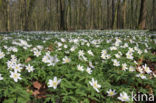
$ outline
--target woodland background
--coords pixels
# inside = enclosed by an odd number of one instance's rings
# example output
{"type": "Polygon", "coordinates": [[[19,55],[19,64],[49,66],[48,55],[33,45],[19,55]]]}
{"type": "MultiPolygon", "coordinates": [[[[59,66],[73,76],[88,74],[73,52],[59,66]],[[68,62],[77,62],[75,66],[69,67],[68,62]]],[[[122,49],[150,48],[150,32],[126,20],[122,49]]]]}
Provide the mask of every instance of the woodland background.
{"type": "Polygon", "coordinates": [[[88,29],[101,29],[99,30],[108,29],[155,29],[156,27],[156,0],[0,0],[0,32],[17,31],[34,31],[57,30],[67,30],[88,29]]]}

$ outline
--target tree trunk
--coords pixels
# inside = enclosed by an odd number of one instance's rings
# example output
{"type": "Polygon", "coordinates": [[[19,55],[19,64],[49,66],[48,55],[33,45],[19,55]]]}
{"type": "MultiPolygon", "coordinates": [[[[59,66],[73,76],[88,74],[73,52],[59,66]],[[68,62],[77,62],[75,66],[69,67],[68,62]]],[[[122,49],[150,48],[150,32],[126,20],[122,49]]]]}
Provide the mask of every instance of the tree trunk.
{"type": "Polygon", "coordinates": [[[112,23],[111,26],[113,30],[114,19],[115,13],[114,4],[114,0],[112,0],[112,23]]]}
{"type": "Polygon", "coordinates": [[[28,29],[28,20],[27,7],[27,0],[24,0],[24,4],[25,16],[25,21],[24,30],[27,31],[28,29]]]}
{"type": "Polygon", "coordinates": [[[110,26],[109,19],[109,0],[107,0],[107,29],[109,29],[109,24],[110,26]]]}
{"type": "Polygon", "coordinates": [[[139,21],[138,25],[139,23],[139,29],[145,29],[146,25],[146,13],[147,15],[146,8],[146,0],[142,0],[141,3],[140,12],[139,21]]]}
{"type": "Polygon", "coordinates": [[[118,20],[119,10],[120,0],[118,0],[116,6],[115,14],[113,26],[113,29],[117,29],[118,27],[118,20]]]}
{"type": "Polygon", "coordinates": [[[133,23],[134,22],[133,17],[134,13],[133,15],[133,0],[131,0],[131,24],[130,28],[133,29],[134,26],[133,23]]]}
{"type": "Polygon", "coordinates": [[[126,12],[127,4],[126,0],[124,0],[123,13],[123,28],[126,28],[126,12]]]}
{"type": "Polygon", "coordinates": [[[64,0],[60,0],[60,28],[61,30],[65,30],[65,26],[64,15],[65,11],[63,5],[64,7],[64,0]]]}
{"type": "Polygon", "coordinates": [[[6,14],[7,21],[6,26],[6,31],[10,31],[10,7],[9,3],[10,5],[10,0],[7,0],[6,5],[7,5],[6,14]]]}
{"type": "Polygon", "coordinates": [[[153,0],[152,4],[153,3],[152,7],[153,5],[152,10],[152,29],[156,29],[155,26],[155,0],[153,0]]]}

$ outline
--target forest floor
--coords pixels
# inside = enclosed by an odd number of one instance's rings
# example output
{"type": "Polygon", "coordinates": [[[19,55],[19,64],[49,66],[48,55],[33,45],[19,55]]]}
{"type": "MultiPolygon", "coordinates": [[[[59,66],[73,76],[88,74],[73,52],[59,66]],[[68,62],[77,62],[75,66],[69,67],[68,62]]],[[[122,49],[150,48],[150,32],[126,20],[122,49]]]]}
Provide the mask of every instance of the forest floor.
{"type": "MultiPolygon", "coordinates": [[[[144,31],[126,30],[106,30],[102,31],[98,30],[87,30],[83,31],[79,30],[78,31],[68,32],[58,32],[42,31],[2,33],[0,33],[0,87],[0,102],[5,103],[52,103],[96,103],[119,103],[122,101],[133,103],[132,92],[138,94],[138,93],[143,94],[152,95],[156,100],[156,36],[150,34],[155,34],[155,32],[144,31]]],[[[137,101],[138,97],[134,100],[137,101]]]]}

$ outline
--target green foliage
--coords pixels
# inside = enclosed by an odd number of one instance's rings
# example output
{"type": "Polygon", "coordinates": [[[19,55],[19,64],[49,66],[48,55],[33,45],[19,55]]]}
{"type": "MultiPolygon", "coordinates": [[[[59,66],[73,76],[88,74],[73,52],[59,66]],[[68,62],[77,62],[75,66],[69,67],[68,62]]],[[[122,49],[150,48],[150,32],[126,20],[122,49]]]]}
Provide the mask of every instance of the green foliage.
{"type": "Polygon", "coordinates": [[[143,32],[124,32],[117,32],[124,35],[116,35],[116,32],[99,32],[85,32],[86,35],[74,35],[66,33],[54,36],[46,34],[46,36],[41,34],[39,35],[9,35],[0,37],[0,51],[3,51],[5,53],[5,57],[0,60],[0,74],[2,74],[3,80],[0,80],[0,102],[7,103],[27,103],[31,102],[36,103],[54,103],[58,102],[67,103],[105,103],[120,103],[119,99],[120,93],[124,91],[130,96],[132,91],[136,93],[139,92],[147,94],[152,91],[155,96],[156,92],[156,79],[152,74],[144,73],[147,79],[143,79],[135,76],[140,73],[137,70],[133,71],[126,70],[122,70],[122,64],[126,63],[129,69],[131,65],[136,69],[139,65],[133,61],[139,62],[140,58],[144,57],[143,61],[140,64],[140,66],[148,63],[147,65],[151,66],[148,62],[155,62],[155,55],[151,52],[154,48],[152,43],[153,39],[146,35],[136,35],[143,32]],[[24,65],[20,73],[22,79],[15,82],[13,78],[10,77],[10,71],[14,71],[8,68],[7,63],[11,58],[11,55],[16,55],[18,63],[20,63],[24,65]],[[59,61],[53,66],[43,62],[43,58],[49,50],[50,57],[57,55],[59,61]],[[138,47],[143,53],[139,55],[136,49],[133,54],[134,59],[127,59],[126,54],[129,50],[129,48],[135,48],[137,43],[138,47]],[[56,90],[52,87],[48,87],[49,80],[53,80],[55,76],[59,79],[61,79],[61,83],[57,85],[56,90]],[[16,40],[18,43],[20,39],[26,40],[28,44],[30,44],[33,46],[26,49],[21,46],[13,44],[16,40]],[[89,83],[92,79],[93,77],[101,86],[98,93],[89,83]],[[38,45],[42,45],[41,56],[37,57],[34,55],[33,48],[37,48],[38,45]],[[109,59],[103,59],[101,56],[101,50],[107,50],[107,53],[112,57],[109,59]],[[119,38],[122,42],[116,51],[109,48],[115,45],[114,44],[119,38]],[[108,96],[107,91],[110,89],[116,90],[117,94],[112,97],[108,96]],[[18,52],[14,52],[4,48],[7,44],[8,47],[16,47],[18,50],[18,52]],[[82,49],[84,52],[84,57],[88,58],[86,62],[83,58],[80,58],[78,52],[82,49]],[[29,64],[34,67],[34,71],[28,72],[25,66],[29,64]],[[68,63],[62,63],[62,59],[66,56],[72,60],[68,63]],[[112,61],[115,59],[120,62],[120,66],[115,66],[112,61]],[[77,65],[83,65],[84,71],[77,70],[77,65]],[[73,42],[69,42],[71,38],[73,40],[79,38],[77,44],[73,44],[73,42]],[[123,54],[119,59],[114,55],[120,52],[119,51],[123,54]],[[92,73],[90,74],[86,71],[87,67],[91,67],[92,73]],[[88,50],[90,50],[93,52],[94,56],[87,54],[88,50]],[[36,96],[32,96],[35,91],[38,91],[40,94],[36,96]],[[127,48],[121,48],[125,43],[129,44],[127,48]],[[69,50],[74,46],[78,47],[72,52],[69,50]],[[38,81],[40,84],[34,86],[34,81],[38,81]],[[32,59],[28,62],[25,62],[29,56],[32,59]],[[62,43],[62,47],[58,47],[58,42],[62,43]],[[66,41],[64,42],[60,41],[63,37],[66,41]],[[93,67],[90,66],[89,62],[92,62],[93,67]],[[147,54],[143,51],[147,48],[147,54]],[[64,45],[68,46],[67,48],[63,47],[64,45]],[[86,46],[89,42],[90,46],[86,46]],[[11,38],[6,40],[6,37],[11,38]],[[146,48],[145,44],[149,45],[146,48]],[[51,50],[50,45],[53,45],[51,50]],[[87,42],[83,42],[86,40],[87,42]],[[110,42],[107,41],[110,40],[110,42]]]}

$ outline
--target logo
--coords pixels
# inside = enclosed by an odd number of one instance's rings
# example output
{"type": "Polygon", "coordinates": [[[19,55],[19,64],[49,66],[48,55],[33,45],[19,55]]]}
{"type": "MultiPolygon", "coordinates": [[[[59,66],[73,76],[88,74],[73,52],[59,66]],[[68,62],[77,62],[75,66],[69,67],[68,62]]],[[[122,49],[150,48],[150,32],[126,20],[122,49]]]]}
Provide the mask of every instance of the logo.
{"type": "Polygon", "coordinates": [[[154,101],[154,99],[155,99],[153,94],[147,94],[139,93],[139,92],[136,94],[135,95],[132,91],[132,100],[135,101],[154,101]]]}

